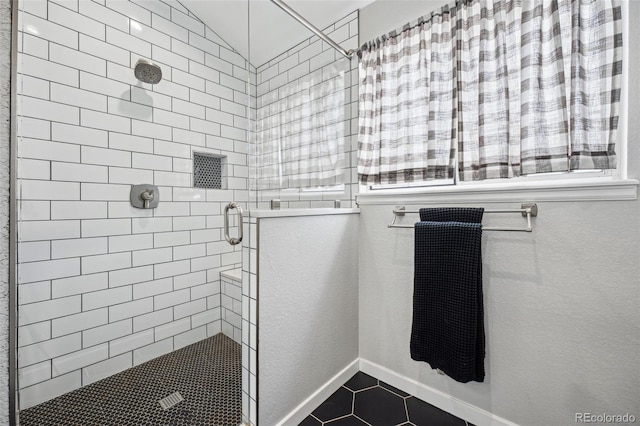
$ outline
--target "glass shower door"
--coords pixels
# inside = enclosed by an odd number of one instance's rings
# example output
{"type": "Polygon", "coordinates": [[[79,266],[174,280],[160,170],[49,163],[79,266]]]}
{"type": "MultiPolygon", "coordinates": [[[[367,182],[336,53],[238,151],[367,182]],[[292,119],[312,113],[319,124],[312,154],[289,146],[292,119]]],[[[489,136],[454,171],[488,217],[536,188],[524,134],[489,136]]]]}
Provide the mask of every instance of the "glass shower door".
{"type": "MultiPolygon", "coordinates": [[[[241,423],[242,259],[241,244],[230,246],[225,240],[223,207],[232,199],[245,209],[249,200],[247,158],[251,66],[248,61],[248,0],[234,1],[222,22],[211,19],[223,2],[171,1],[58,2],[18,0],[20,18],[18,52],[17,137],[16,210],[18,248],[17,253],[17,341],[17,406],[22,424],[201,424],[203,417],[220,425],[241,423]],[[203,156],[217,167],[210,187],[194,178],[196,158],[203,156]],[[153,62],[146,77],[135,76],[136,63],[153,62]],[[139,200],[131,188],[144,183],[148,199],[139,200]]],[[[242,224],[234,216],[229,234],[235,237],[242,224]]]]}

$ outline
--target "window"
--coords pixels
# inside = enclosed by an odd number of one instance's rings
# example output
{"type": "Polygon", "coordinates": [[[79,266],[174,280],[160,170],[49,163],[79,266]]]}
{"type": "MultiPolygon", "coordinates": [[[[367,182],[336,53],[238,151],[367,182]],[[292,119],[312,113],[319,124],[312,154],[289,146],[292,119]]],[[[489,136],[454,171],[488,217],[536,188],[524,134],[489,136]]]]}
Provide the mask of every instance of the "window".
{"type": "Polygon", "coordinates": [[[258,190],[293,190],[297,192],[304,188],[310,188],[317,191],[345,183],[348,176],[348,157],[347,153],[348,135],[345,130],[345,123],[350,118],[345,115],[347,79],[345,69],[350,63],[336,62],[292,81],[273,91],[260,96],[257,117],[256,139],[252,150],[252,165],[258,178],[255,183],[258,190]]]}
{"type": "Polygon", "coordinates": [[[622,15],[619,1],[592,0],[523,2],[494,0],[471,0],[457,2],[366,45],[360,51],[360,90],[358,171],[360,183],[379,188],[461,182],[470,182],[526,176],[556,176],[560,173],[616,170],[622,71],[622,15]]]}

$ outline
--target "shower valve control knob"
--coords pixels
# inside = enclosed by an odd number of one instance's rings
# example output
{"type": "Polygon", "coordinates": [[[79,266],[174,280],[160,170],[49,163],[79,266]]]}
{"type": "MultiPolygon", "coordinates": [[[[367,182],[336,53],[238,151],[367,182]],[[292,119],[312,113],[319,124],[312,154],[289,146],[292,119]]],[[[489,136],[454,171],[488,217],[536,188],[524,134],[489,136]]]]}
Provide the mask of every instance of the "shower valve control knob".
{"type": "Polygon", "coordinates": [[[130,193],[130,202],[133,207],[141,209],[153,209],[158,206],[160,199],[160,193],[157,186],[149,184],[140,184],[136,185],[132,185],[130,193]]]}
{"type": "Polygon", "coordinates": [[[150,207],[150,203],[154,198],[154,190],[150,189],[144,190],[146,191],[141,192],[140,197],[142,198],[144,205],[144,209],[149,209],[150,207]]]}

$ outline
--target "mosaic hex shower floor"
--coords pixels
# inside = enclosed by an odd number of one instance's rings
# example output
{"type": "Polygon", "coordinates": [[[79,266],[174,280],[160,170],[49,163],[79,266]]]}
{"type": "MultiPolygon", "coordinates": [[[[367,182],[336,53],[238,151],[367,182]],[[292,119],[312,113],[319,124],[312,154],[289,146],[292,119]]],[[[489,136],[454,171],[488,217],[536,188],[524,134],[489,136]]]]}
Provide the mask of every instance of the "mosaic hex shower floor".
{"type": "Polygon", "coordinates": [[[170,353],[23,411],[20,414],[20,426],[235,426],[241,423],[241,346],[220,332],[214,336],[170,353]],[[184,401],[164,411],[158,401],[177,391],[184,397],[184,401]]]}

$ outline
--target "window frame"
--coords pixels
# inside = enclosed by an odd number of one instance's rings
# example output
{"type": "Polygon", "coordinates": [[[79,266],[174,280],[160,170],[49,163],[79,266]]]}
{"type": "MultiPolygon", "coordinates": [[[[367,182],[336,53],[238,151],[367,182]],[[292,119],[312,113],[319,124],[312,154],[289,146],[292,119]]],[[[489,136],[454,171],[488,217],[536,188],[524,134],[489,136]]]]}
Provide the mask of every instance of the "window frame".
{"type": "Polygon", "coordinates": [[[406,195],[460,193],[465,194],[475,191],[485,194],[492,189],[499,193],[517,188],[524,193],[538,193],[541,197],[547,188],[576,190],[576,197],[566,197],[575,200],[584,199],[588,201],[599,199],[637,199],[637,187],[640,183],[638,180],[628,178],[628,139],[629,65],[629,0],[621,0],[622,20],[622,60],[623,64],[619,113],[619,125],[617,133],[617,168],[609,170],[575,170],[563,172],[544,173],[524,175],[512,178],[490,179],[475,181],[460,181],[459,176],[458,152],[456,148],[454,178],[448,179],[387,185],[366,185],[359,183],[358,201],[377,196],[381,198],[394,195],[402,196],[406,195]],[[605,194],[598,194],[602,190],[606,191],[616,188],[614,192],[620,192],[620,198],[612,194],[612,198],[607,198],[605,194]]]}

